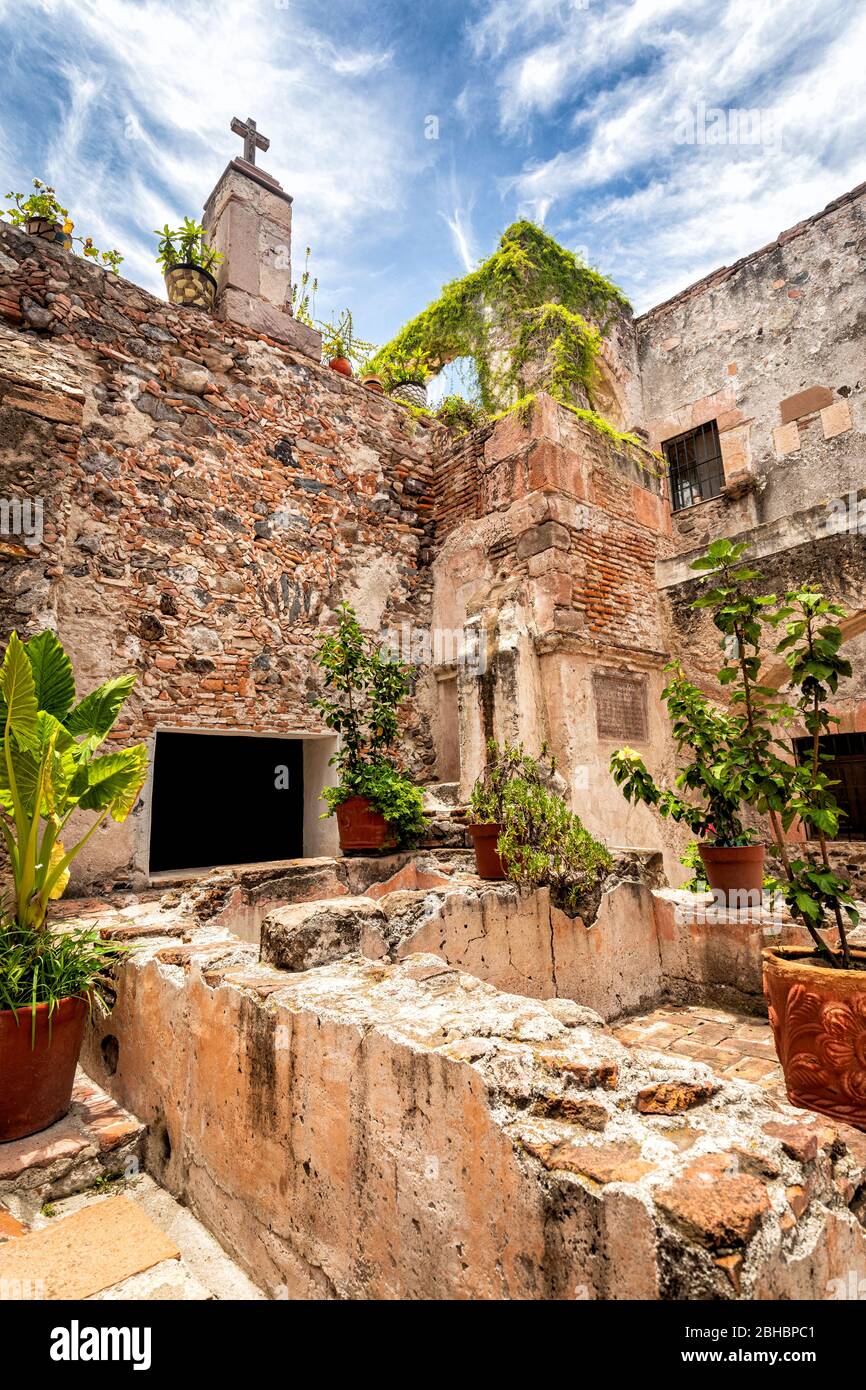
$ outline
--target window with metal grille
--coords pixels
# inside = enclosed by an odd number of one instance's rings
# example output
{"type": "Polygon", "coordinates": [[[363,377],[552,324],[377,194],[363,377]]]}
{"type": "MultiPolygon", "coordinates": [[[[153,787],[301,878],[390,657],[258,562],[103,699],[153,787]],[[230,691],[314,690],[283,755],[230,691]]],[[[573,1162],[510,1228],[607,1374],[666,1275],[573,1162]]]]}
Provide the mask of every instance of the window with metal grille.
{"type": "Polygon", "coordinates": [[[719,495],[724,484],[724,476],[719,437],[716,422],[712,421],[661,444],[668,463],[672,510],[677,511],[719,495]]]}

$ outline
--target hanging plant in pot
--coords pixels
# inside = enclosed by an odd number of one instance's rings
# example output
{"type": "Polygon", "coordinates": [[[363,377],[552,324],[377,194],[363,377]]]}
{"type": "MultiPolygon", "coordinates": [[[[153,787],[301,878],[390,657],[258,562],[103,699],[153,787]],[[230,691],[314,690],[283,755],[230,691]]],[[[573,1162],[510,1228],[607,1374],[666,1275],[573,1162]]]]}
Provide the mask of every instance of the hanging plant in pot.
{"type": "Polygon", "coordinates": [[[328,808],[324,816],[337,816],[341,849],[349,853],[408,847],[417,842],[426,827],[420,790],[400,771],[391,753],[398,734],[398,707],[410,688],[411,668],[382,651],[362,629],[350,604],[338,606],[336,632],[322,635],[315,659],[323,675],[324,695],[314,703],[327,727],[339,735],[340,744],[330,763],[338,769],[338,785],[324,789],[323,796],[328,808]]]}
{"type": "Polygon", "coordinates": [[[205,227],[187,216],[180,228],[173,230],[166,225],[155,233],[160,238],[156,259],[163,271],[169,302],[174,305],[213,311],[218,286],[212,271],[223,259],[222,254],[207,244],[205,227]]]}
{"type": "Polygon", "coordinates": [[[335,372],[349,378],[353,376],[353,363],[360,364],[365,362],[375,350],[375,346],[355,336],[352,315],[349,309],[344,309],[335,321],[321,322],[317,325],[322,335],[322,360],[335,372]]]}
{"type": "Polygon", "coordinates": [[[10,636],[0,671],[0,824],[10,860],[13,897],[0,916],[0,1142],[15,1139],[46,1128],[67,1112],[88,1012],[104,1006],[100,978],[122,950],[90,930],[54,933],[47,921],[51,901],[61,896],[69,878],[69,866],[107,816],[123,822],[133,806],[146,774],[147,756],[144,745],[97,755],[135,681],[132,674],[113,679],[77,702],[71,662],[55,635],[46,630],[23,644],[15,633],[10,636]],[[69,849],[62,842],[72,815],[92,814],[92,825],[69,849]]]}

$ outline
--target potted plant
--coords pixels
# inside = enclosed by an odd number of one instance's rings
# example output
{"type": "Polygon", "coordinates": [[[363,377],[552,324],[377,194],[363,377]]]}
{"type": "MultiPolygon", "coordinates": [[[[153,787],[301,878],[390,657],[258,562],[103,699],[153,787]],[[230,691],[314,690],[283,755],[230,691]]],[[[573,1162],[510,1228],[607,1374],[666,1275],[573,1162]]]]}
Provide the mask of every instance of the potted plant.
{"type": "Polygon", "coordinates": [[[478,875],[486,880],[509,880],[526,886],[549,887],[553,901],[566,910],[574,910],[582,897],[611,865],[611,858],[604,846],[594,839],[553,788],[557,764],[542,744],[539,760],[525,753],[522,746],[488,741],[486,768],[474,785],[470,800],[471,821],[468,827],[473,840],[478,875]]]}
{"type": "Polygon", "coordinates": [[[374,352],[374,345],[355,337],[352,315],[349,309],[345,309],[338,317],[336,321],[320,322],[318,326],[322,335],[322,349],[323,359],[333,371],[350,378],[353,376],[352,362],[362,363],[374,352]]]}
{"type": "Polygon", "coordinates": [[[423,409],[427,404],[427,394],[426,385],[432,375],[427,357],[420,354],[416,356],[399,360],[391,360],[388,364],[389,392],[392,399],[423,409]]]}
{"type": "Polygon", "coordinates": [[[470,797],[470,820],[467,827],[472,838],[478,876],[487,880],[506,880],[507,874],[497,847],[504,829],[506,792],[512,781],[519,775],[523,760],[522,748],[505,743],[502,750],[494,738],[487,742],[487,761],[484,769],[474,784],[470,797]]]}
{"type": "Polygon", "coordinates": [[[848,883],[831,869],[826,839],[838,834],[841,811],[833,792],[834,783],[825,770],[820,740],[838,720],[826,708],[842,677],[851,675],[851,664],[838,654],[843,640],[839,621],[846,613],[815,590],[790,591],[772,620],[784,626],[785,634],[775,650],[787,660],[796,716],[810,738],[809,753],[801,764],[788,764],[785,804],[780,817],[785,831],[797,820],[812,831],[815,854],[795,854],[780,835],[778,843],[785,876],[778,884],[793,915],[803,922],[812,940],[812,948],[772,947],[765,950],[763,985],[776,1046],[790,1102],[866,1131],[866,951],[850,946],[847,929],[860,919],[848,883]]]}
{"type": "Polygon", "coordinates": [[[336,632],[322,636],[316,658],[322,674],[326,694],[315,702],[327,727],[340,735],[340,745],[330,762],[339,769],[338,785],[324,789],[323,798],[329,807],[324,816],[336,814],[342,851],[353,852],[407,847],[418,840],[425,826],[421,792],[399,769],[390,754],[398,733],[397,711],[410,686],[411,667],[384,654],[362,630],[352,607],[345,603],[338,606],[336,632]]]}
{"type": "Polygon", "coordinates": [[[54,189],[35,178],[32,183],[36,191],[25,198],[23,194],[11,192],[5,196],[15,204],[3,211],[14,226],[21,228],[31,235],[71,250],[76,241],[81,244],[83,256],[99,263],[112,272],[116,272],[124,259],[117,250],[100,251],[94,246],[92,238],[73,237],[74,224],[65,208],[59,204],[54,189]]]}
{"type": "Polygon", "coordinates": [[[385,394],[385,382],[382,376],[378,373],[372,370],[369,362],[364,362],[359,369],[360,380],[363,386],[377,394],[385,394]]]}
{"type": "Polygon", "coordinates": [[[678,754],[683,758],[675,778],[676,791],[659,785],[649,773],[640,754],[626,746],[613,753],[610,762],[611,772],[627,801],[654,807],[662,817],[686,824],[698,840],[698,852],[711,888],[730,906],[740,905],[742,893],[751,906],[761,902],[765,851],[763,845],[754,843],[754,833],[745,825],[741,812],[748,769],[741,761],[741,718],[718,707],[686,678],[678,662],[670,662],[666,668],[672,675],[662,692],[678,754]]]}
{"type": "Polygon", "coordinates": [[[26,197],[21,193],[10,192],[6,196],[14,205],[5,209],[5,214],[13,225],[36,237],[68,248],[72,247],[73,224],[66,209],[59,204],[54,189],[35,177],[32,182],[35,191],[26,197]]]}
{"type": "Polygon", "coordinates": [[[108,815],[122,822],[131,810],[146,775],[147,756],[144,744],[97,755],[133,685],[134,674],[110,680],[77,702],[71,661],[53,632],[45,630],[25,643],[11,633],[0,670],[0,825],[10,861],[13,897],[0,922],[0,1141],[12,1140],[46,1128],[68,1111],[87,1013],[103,1003],[99,976],[119,951],[90,930],[54,933],[46,921],[50,902],[64,893],[70,865],[108,815]],[[92,825],[69,849],[62,839],[74,813],[93,815],[92,825]]]}
{"type": "Polygon", "coordinates": [[[214,306],[218,286],[211,270],[223,260],[222,254],[207,244],[205,227],[192,219],[185,216],[182,227],[172,230],[167,225],[154,233],[160,238],[156,258],[163,271],[169,301],[172,305],[199,308],[211,312],[214,306]]]}

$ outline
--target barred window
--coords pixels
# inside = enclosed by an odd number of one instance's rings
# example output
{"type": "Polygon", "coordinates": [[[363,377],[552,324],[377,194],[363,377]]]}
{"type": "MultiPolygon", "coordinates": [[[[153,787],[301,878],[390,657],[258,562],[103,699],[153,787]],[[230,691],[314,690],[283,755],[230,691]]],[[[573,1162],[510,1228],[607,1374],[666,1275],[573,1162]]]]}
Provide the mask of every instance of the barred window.
{"type": "Polygon", "coordinates": [[[662,446],[668,465],[672,510],[677,511],[719,495],[724,484],[724,474],[719,437],[716,422],[712,421],[663,443],[662,446]]]}

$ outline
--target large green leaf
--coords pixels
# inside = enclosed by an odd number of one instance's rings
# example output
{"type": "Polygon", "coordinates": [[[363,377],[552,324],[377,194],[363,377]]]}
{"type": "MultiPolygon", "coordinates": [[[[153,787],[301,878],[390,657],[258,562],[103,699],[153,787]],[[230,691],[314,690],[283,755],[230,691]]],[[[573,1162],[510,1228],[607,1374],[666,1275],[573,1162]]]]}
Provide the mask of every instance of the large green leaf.
{"type": "MultiPolygon", "coordinates": [[[[12,762],[12,772],[20,803],[29,818],[35,813],[35,797],[43,762],[47,763],[43,784],[41,814],[62,813],[64,799],[75,768],[73,755],[74,742],[57,719],[43,710],[37,716],[35,738],[30,748],[20,748],[13,738],[10,742],[9,754],[12,762]]],[[[0,803],[8,810],[12,809],[13,801],[4,742],[0,741],[0,803]]]]}
{"type": "Polygon", "coordinates": [[[36,742],[36,731],[38,707],[33,673],[24,646],[14,630],[10,636],[0,673],[0,691],[3,697],[4,708],[3,712],[4,732],[10,729],[19,747],[33,747],[36,742]]]}
{"type": "Polygon", "coordinates": [[[71,662],[55,633],[49,630],[45,630],[26,642],[25,648],[33,673],[38,707],[61,720],[67,716],[75,698],[75,684],[71,662]]]}
{"type": "Polygon", "coordinates": [[[132,672],[104,683],[84,698],[69,714],[63,722],[70,733],[77,737],[83,736],[95,741],[93,747],[103,740],[114,724],[121,708],[134,685],[136,677],[132,672]]]}
{"type": "Polygon", "coordinates": [[[133,806],[145,779],[147,768],[147,751],[145,745],[141,744],[94,759],[87,765],[88,787],[81,797],[79,803],[80,808],[97,811],[109,810],[114,821],[124,821],[133,806]]]}

